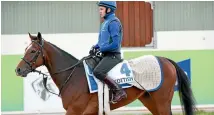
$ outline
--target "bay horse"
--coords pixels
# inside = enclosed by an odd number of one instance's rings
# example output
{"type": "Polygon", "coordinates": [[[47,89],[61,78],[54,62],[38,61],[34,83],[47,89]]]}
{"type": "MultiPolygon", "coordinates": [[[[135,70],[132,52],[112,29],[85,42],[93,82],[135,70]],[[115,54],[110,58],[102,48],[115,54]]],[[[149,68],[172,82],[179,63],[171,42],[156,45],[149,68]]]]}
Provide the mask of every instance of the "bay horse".
{"type": "MultiPolygon", "coordinates": [[[[55,45],[49,42],[44,40],[40,32],[36,36],[34,36],[29,33],[28,32],[31,43],[25,50],[24,56],[15,69],[17,76],[26,77],[28,73],[32,72],[36,72],[36,68],[43,65],[47,67],[51,77],[56,85],[59,89],[61,93],[61,97],[63,105],[63,107],[66,111],[66,115],[98,115],[98,93],[89,93],[89,88],[86,77],[84,68],[81,60],[78,59],[61,49],[55,45]]],[[[162,66],[162,69],[164,80],[161,86],[158,90],[149,92],[145,90],[140,89],[134,86],[124,89],[127,93],[127,98],[123,99],[115,104],[110,104],[110,111],[126,105],[136,100],[136,99],[140,100],[147,109],[154,115],[171,115],[171,103],[174,93],[174,87],[177,79],[178,83],[178,87],[180,100],[183,107],[182,108],[183,112],[187,115],[193,115],[196,108],[195,105],[195,100],[191,89],[190,82],[187,76],[184,72],[173,60],[163,57],[157,56],[162,66]]]]}

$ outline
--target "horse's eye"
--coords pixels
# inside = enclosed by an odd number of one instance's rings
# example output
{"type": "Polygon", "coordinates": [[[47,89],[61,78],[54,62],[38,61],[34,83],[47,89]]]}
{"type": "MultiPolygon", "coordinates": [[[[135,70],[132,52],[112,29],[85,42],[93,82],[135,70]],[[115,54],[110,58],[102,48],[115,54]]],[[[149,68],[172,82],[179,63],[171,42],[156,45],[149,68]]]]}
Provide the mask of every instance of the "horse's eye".
{"type": "Polygon", "coordinates": [[[32,49],[31,53],[35,53],[37,51],[33,50],[32,49]]]}

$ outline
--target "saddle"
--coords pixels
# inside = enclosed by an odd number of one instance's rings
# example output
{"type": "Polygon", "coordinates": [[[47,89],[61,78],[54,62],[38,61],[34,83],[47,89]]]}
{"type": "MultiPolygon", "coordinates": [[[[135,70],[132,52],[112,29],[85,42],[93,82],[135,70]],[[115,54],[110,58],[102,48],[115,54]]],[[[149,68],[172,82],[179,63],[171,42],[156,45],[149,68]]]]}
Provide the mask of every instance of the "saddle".
{"type": "Polygon", "coordinates": [[[102,59],[101,57],[90,55],[90,57],[85,60],[86,63],[93,72],[94,69],[102,59]]]}

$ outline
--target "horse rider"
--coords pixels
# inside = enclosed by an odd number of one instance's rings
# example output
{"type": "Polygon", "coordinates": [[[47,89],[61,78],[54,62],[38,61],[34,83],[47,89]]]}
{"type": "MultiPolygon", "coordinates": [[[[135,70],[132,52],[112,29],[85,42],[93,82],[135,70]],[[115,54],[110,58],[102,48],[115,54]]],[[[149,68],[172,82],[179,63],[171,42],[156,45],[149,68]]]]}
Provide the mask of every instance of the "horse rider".
{"type": "Polygon", "coordinates": [[[102,54],[102,58],[98,65],[94,68],[93,73],[99,80],[107,84],[109,88],[113,91],[113,97],[110,103],[116,103],[122,99],[127,97],[127,96],[126,92],[122,89],[120,85],[115,82],[114,80],[107,76],[107,72],[108,72],[115,66],[119,63],[121,62],[121,45],[123,34],[122,26],[120,21],[115,15],[115,11],[117,7],[117,5],[115,1],[100,1],[99,3],[98,1],[99,11],[101,18],[104,18],[104,22],[102,24],[100,29],[98,41],[96,45],[92,46],[91,50],[89,52],[90,55],[94,55],[93,54],[101,56],[102,54]]]}

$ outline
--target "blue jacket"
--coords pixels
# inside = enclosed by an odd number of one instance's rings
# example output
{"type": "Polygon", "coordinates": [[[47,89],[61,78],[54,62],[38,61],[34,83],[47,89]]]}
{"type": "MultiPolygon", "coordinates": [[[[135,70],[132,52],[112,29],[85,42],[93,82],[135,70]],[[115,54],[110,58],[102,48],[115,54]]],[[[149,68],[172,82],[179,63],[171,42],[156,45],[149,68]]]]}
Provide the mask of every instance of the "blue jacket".
{"type": "Polygon", "coordinates": [[[121,46],[122,38],[123,34],[122,27],[120,20],[115,16],[115,13],[111,13],[113,14],[107,15],[108,16],[104,17],[105,21],[102,24],[100,29],[98,42],[95,46],[95,48],[99,48],[100,51],[104,53],[105,52],[120,52],[121,50],[121,46]]]}

